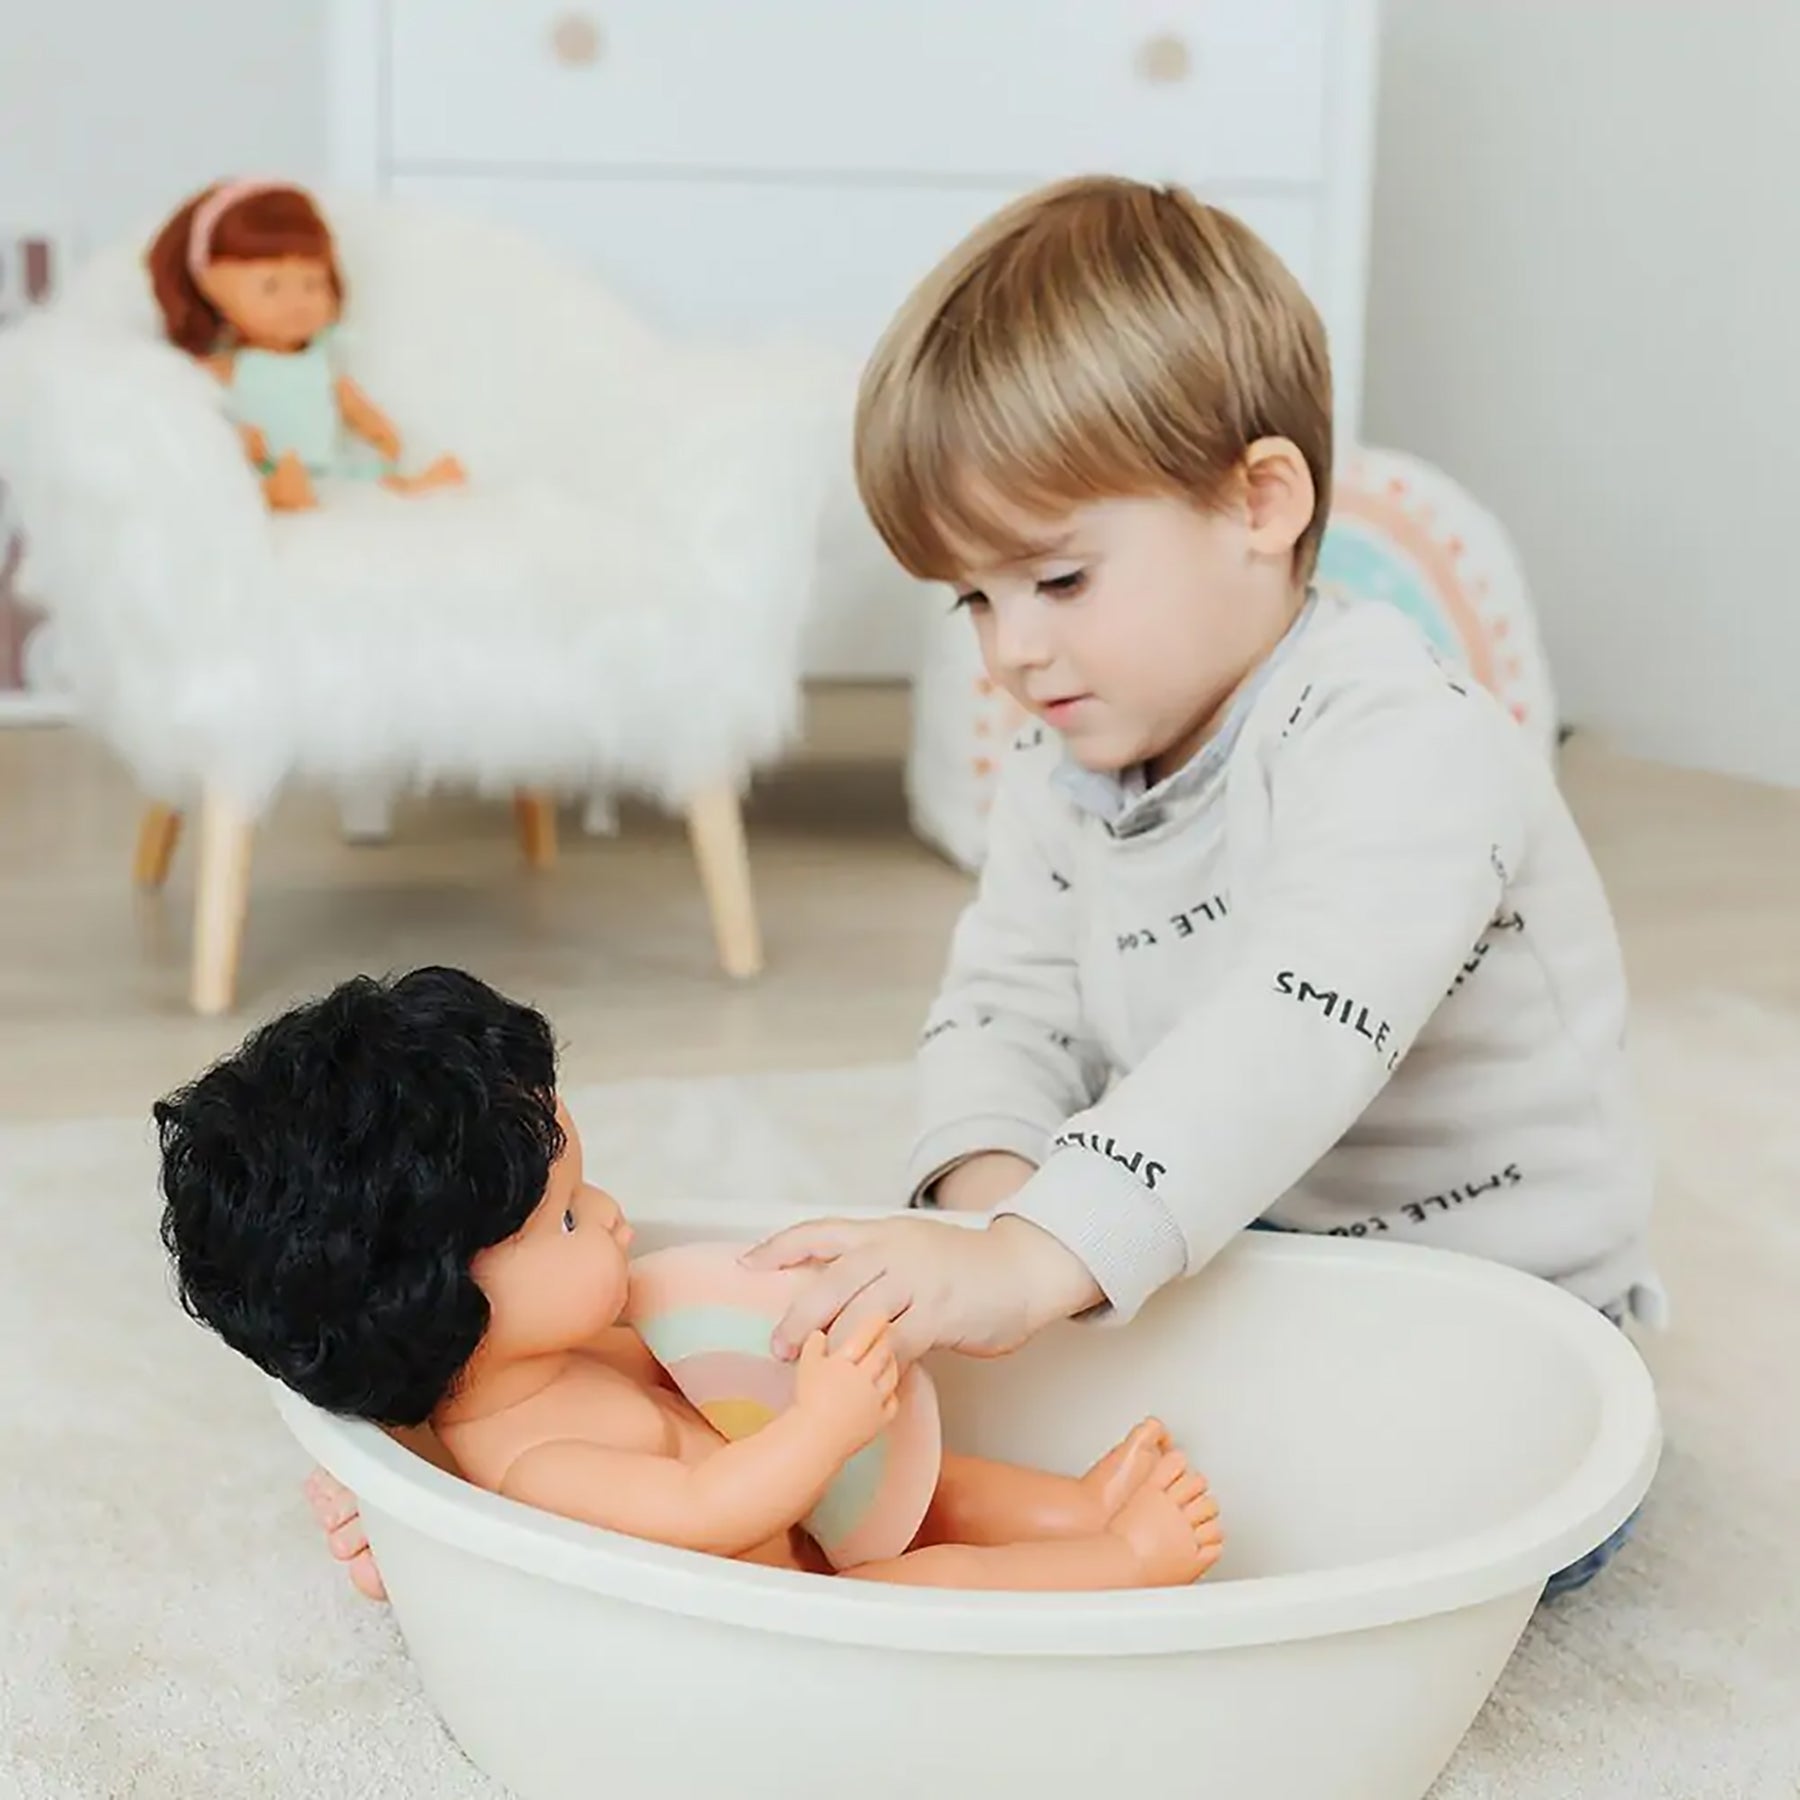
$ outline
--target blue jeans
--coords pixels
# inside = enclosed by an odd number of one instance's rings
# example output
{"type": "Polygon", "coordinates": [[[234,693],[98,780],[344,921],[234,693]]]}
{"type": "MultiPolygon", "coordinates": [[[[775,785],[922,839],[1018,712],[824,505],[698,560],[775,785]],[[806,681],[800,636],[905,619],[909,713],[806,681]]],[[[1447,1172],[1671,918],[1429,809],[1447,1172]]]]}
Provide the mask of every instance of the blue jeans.
{"type": "Polygon", "coordinates": [[[1635,1511],[1611,1535],[1587,1554],[1550,1577],[1541,1596],[1541,1603],[1555,1600],[1586,1585],[1609,1563],[1631,1535],[1640,1511],[1635,1511]]]}
{"type": "MultiPolygon", "coordinates": [[[[1610,1562],[1631,1535],[1642,1507],[1636,1510],[1604,1541],[1573,1563],[1551,1575],[1546,1583],[1540,1603],[1555,1600],[1586,1585],[1610,1562]]],[[[1251,1221],[1249,1230],[1286,1231],[1290,1229],[1259,1219],[1251,1221]]],[[[1623,1327],[1623,1317],[1609,1308],[1601,1308],[1602,1312],[1614,1325],[1623,1327]]]]}

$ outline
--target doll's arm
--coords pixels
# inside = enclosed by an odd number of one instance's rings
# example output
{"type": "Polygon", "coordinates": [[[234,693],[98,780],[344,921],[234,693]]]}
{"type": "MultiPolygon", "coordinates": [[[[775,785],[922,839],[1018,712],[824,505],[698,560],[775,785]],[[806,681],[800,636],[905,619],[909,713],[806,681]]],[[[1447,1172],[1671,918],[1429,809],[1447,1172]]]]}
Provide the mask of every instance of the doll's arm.
{"type": "Polygon", "coordinates": [[[507,1469],[498,1487],[505,1496],[634,1537],[723,1556],[739,1556],[790,1527],[811,1512],[848,1459],[869,1442],[895,1416],[898,1369],[885,1329],[870,1329],[838,1350],[828,1350],[820,1334],[802,1352],[794,1406],[748,1438],[723,1445],[698,1465],[578,1440],[556,1440],[528,1450],[507,1469]]]}
{"type": "Polygon", "coordinates": [[[400,440],[397,430],[387,417],[348,376],[339,378],[336,391],[342,417],[347,428],[370,443],[379,453],[390,461],[396,461],[400,453],[400,440]]]}
{"type": "Polygon", "coordinates": [[[725,1447],[696,1467],[671,1458],[614,1450],[583,1441],[555,1441],[526,1452],[509,1469],[498,1491],[510,1498],[633,1537],[727,1557],[739,1556],[792,1526],[814,1507],[846,1459],[841,1451],[804,1429],[791,1412],[751,1437],[725,1447]]]}

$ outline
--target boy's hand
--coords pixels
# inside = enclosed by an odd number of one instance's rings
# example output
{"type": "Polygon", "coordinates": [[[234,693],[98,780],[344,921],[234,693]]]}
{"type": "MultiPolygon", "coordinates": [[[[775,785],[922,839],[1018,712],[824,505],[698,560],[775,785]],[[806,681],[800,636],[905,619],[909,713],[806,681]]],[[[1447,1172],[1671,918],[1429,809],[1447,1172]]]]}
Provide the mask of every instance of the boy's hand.
{"type": "Polygon", "coordinates": [[[870,1443],[896,1415],[899,1366],[884,1321],[870,1321],[852,1338],[829,1348],[823,1331],[808,1336],[800,1352],[796,1377],[795,1406],[817,1424],[835,1449],[846,1459],[870,1443]]]}
{"type": "Polygon", "coordinates": [[[945,1211],[989,1211],[1012,1197],[1035,1172],[1035,1165],[1023,1157],[1005,1151],[990,1151],[977,1154],[953,1166],[932,1185],[931,1194],[937,1207],[945,1211]]]}
{"type": "Polygon", "coordinates": [[[934,1348],[952,1348],[971,1355],[994,1356],[1016,1349],[1047,1324],[1097,1305],[1103,1297],[1085,1265],[1056,1239],[1022,1219],[1008,1216],[977,1230],[926,1218],[895,1218],[871,1222],[819,1221],[791,1228],[744,1254],[746,1266],[765,1270],[816,1267],[773,1334],[774,1352],[786,1359],[816,1331],[826,1330],[833,1345],[855,1337],[873,1321],[892,1322],[892,1345],[905,1365],[934,1348]]]}

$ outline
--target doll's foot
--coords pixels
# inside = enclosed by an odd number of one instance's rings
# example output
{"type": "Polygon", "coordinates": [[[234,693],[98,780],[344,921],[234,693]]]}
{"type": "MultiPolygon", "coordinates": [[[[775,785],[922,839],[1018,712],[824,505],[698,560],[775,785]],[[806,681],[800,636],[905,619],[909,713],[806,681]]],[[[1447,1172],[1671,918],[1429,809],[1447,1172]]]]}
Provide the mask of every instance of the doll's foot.
{"type": "Polygon", "coordinates": [[[385,478],[384,485],[397,493],[412,494],[440,488],[465,485],[467,479],[465,470],[456,457],[447,455],[437,459],[420,472],[409,476],[394,475],[385,478]]]}
{"type": "Polygon", "coordinates": [[[1111,1534],[1125,1541],[1145,1586],[1184,1586],[1201,1578],[1219,1558],[1224,1536],[1217,1522],[1218,1506],[1209,1493],[1205,1478],[1189,1469],[1185,1457],[1173,1450],[1160,1456],[1149,1478],[1141,1483],[1108,1527],[1111,1534]]]}
{"type": "Polygon", "coordinates": [[[1095,1464],[1077,1483],[1090,1495],[1095,1509],[1094,1530],[1104,1530],[1157,1466],[1161,1456],[1172,1447],[1167,1428],[1157,1419],[1147,1418],[1095,1464]]]}
{"type": "Polygon", "coordinates": [[[290,451],[281,457],[273,470],[264,479],[263,487],[267,502],[272,509],[279,511],[299,511],[314,508],[317,501],[310,475],[295,453],[290,451]]]}
{"type": "Polygon", "coordinates": [[[315,1468],[304,1484],[304,1492],[310,1508],[324,1532],[331,1554],[343,1563],[353,1586],[371,1600],[382,1601],[388,1597],[364,1529],[355,1495],[324,1470],[315,1468]]]}

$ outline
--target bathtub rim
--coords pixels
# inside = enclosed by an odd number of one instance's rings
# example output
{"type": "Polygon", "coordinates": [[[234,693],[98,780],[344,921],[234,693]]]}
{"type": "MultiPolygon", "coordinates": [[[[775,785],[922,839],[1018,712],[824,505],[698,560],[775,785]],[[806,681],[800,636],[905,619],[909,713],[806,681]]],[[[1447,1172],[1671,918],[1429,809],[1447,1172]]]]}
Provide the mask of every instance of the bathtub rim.
{"type": "MultiPolygon", "coordinates": [[[[1193,1589],[1070,1594],[964,1593],[830,1581],[661,1546],[561,1518],[475,1488],[418,1458],[371,1423],[328,1415],[270,1379],[276,1408],[304,1449],[359,1496],[379,1535],[381,1516],[455,1550],[599,1596],[766,1634],[927,1653],[1068,1657],[1199,1652],[1376,1629],[1529,1592],[1609,1536],[1640,1504],[1660,1459],[1661,1430],[1652,1377],[1626,1336],[1592,1308],[1543,1280],[1459,1252],[1294,1234],[1246,1234],[1221,1255],[1299,1264],[1348,1259],[1366,1269],[1433,1265],[1438,1278],[1485,1290],[1539,1314],[1592,1368],[1600,1396],[1600,1428],[1573,1470],[1534,1504],[1505,1522],[1420,1550],[1299,1573],[1201,1584],[1193,1589]]],[[[731,1223],[730,1236],[743,1235],[746,1208],[670,1208],[657,1223],[731,1223]]]]}

